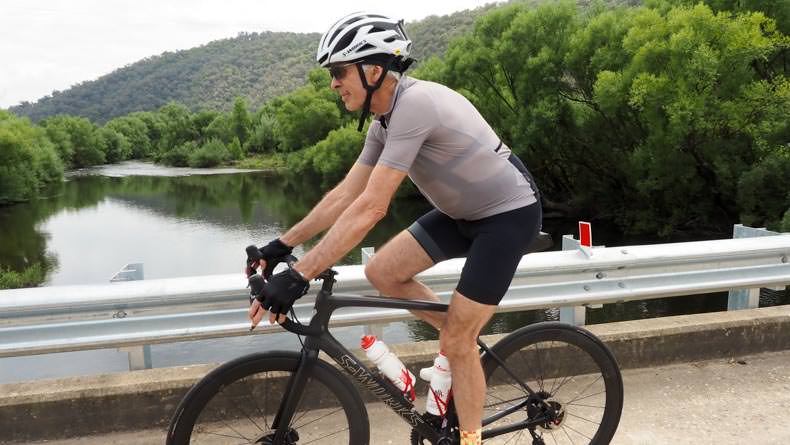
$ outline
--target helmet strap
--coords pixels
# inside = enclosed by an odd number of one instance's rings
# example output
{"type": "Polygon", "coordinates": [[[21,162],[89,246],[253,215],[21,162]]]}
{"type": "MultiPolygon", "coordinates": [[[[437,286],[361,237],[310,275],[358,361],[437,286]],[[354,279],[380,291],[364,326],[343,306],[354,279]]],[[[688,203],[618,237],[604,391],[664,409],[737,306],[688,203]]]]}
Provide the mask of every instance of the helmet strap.
{"type": "Polygon", "coordinates": [[[367,119],[371,113],[370,112],[370,106],[374,92],[380,88],[390,68],[395,60],[395,58],[391,58],[385,65],[378,65],[383,67],[383,72],[374,85],[368,85],[363,68],[364,61],[356,64],[363,87],[366,89],[367,93],[360,118],[358,127],[358,131],[361,132],[367,119]]]}

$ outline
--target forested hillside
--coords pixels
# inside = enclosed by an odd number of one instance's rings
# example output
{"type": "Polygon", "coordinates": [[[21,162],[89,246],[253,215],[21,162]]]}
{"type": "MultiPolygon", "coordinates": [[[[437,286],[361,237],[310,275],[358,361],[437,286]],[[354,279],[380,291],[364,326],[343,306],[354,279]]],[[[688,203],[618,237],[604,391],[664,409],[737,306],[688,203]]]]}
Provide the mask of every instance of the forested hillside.
{"type": "MultiPolygon", "coordinates": [[[[215,41],[200,47],[182,51],[164,53],[118,69],[96,80],[81,83],[65,91],[56,92],[33,103],[24,103],[11,109],[16,115],[27,116],[36,122],[51,115],[64,114],[86,117],[95,122],[102,123],[114,117],[137,111],[155,110],[172,101],[182,103],[194,111],[200,109],[229,110],[237,96],[245,97],[252,108],[258,108],[268,100],[291,91],[305,84],[308,71],[315,68],[315,45],[321,35],[314,33],[263,32],[259,33],[242,33],[234,38],[215,41]]],[[[450,40],[469,31],[475,18],[491,7],[456,12],[447,16],[434,16],[409,24],[407,29],[419,45],[415,46],[415,57],[421,59],[444,53],[450,40]]]]}
{"type": "MultiPolygon", "coordinates": [[[[153,56],[116,70],[95,80],[85,81],[64,91],[56,91],[33,103],[25,102],[9,110],[19,116],[27,116],[36,122],[48,116],[63,114],[86,117],[98,123],[137,111],[153,111],[170,102],[179,102],[193,111],[203,109],[229,111],[236,97],[244,97],[252,108],[258,108],[268,100],[291,91],[306,84],[307,74],[315,65],[314,57],[315,47],[320,35],[316,33],[261,32],[257,33],[240,33],[237,37],[215,41],[196,48],[153,56]]],[[[407,31],[415,42],[414,57],[419,61],[444,54],[450,41],[470,31],[476,18],[502,3],[492,3],[486,6],[442,16],[431,16],[419,21],[407,23],[407,31]]],[[[579,5],[602,4],[636,5],[642,0],[576,0],[579,5]]],[[[508,3],[542,4],[547,0],[514,0],[508,3]]]]}

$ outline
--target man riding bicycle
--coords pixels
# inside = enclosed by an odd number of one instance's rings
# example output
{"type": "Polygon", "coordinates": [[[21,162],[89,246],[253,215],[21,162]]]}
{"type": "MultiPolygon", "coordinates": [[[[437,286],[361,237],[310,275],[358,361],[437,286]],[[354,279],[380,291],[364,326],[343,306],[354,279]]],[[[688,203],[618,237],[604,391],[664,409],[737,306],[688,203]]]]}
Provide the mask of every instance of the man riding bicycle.
{"type": "Polygon", "coordinates": [[[368,115],[374,114],[362,152],[345,177],[302,220],[280,237],[261,249],[261,267],[272,270],[276,259],[291,253],[293,248],[329,228],[323,239],[292,268],[271,276],[249,311],[254,326],[270,311],[270,322],[282,322],[295,300],[304,295],[313,279],[355,247],[385,214],[396,190],[407,175],[435,207],[385,244],[365,267],[366,277],[381,293],[390,297],[439,301],[434,292],[413,277],[444,259],[467,257],[447,312],[414,312],[440,331],[440,347],[449,359],[453,382],[453,398],[460,424],[462,444],[479,444],[485,385],[476,339],[509,287],[519,261],[540,230],[542,214],[537,187],[528,171],[466,98],[441,84],[418,80],[402,75],[413,61],[409,58],[411,43],[403,28],[403,21],[376,14],[354,13],[339,20],[321,37],[316,60],[332,74],[331,88],[337,92],[349,111],[361,110],[360,132],[368,115]]]}

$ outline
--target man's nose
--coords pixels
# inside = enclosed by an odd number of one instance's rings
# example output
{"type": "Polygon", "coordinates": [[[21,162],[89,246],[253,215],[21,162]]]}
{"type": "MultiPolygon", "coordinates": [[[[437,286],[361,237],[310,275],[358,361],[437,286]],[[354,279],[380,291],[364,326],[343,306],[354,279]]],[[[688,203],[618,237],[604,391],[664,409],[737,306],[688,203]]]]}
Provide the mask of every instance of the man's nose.
{"type": "Polygon", "coordinates": [[[340,81],[333,77],[332,77],[330,85],[332,89],[336,89],[340,87],[341,83],[340,81]]]}

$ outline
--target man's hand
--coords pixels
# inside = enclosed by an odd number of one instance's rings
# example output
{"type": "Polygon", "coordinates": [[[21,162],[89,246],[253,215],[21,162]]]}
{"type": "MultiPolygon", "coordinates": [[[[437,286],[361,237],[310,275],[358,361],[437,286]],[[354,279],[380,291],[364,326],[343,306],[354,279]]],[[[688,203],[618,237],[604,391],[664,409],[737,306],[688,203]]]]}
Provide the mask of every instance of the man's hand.
{"type": "MultiPolygon", "coordinates": [[[[284,261],[285,257],[292,253],[293,247],[284,244],[278,237],[267,244],[267,245],[259,249],[260,255],[259,260],[251,262],[251,255],[248,250],[247,276],[251,275],[253,270],[256,270],[259,265],[261,267],[264,278],[268,279],[272,274],[274,269],[280,262],[284,261]]],[[[247,248],[252,248],[252,246],[247,248]]]]}
{"type": "Polygon", "coordinates": [[[296,300],[306,294],[309,288],[309,284],[296,270],[289,269],[274,275],[266,282],[260,285],[261,280],[251,285],[255,299],[252,304],[248,313],[253,328],[260,322],[267,310],[271,312],[269,317],[270,323],[274,324],[275,318],[280,323],[285,322],[285,316],[296,300]]]}

